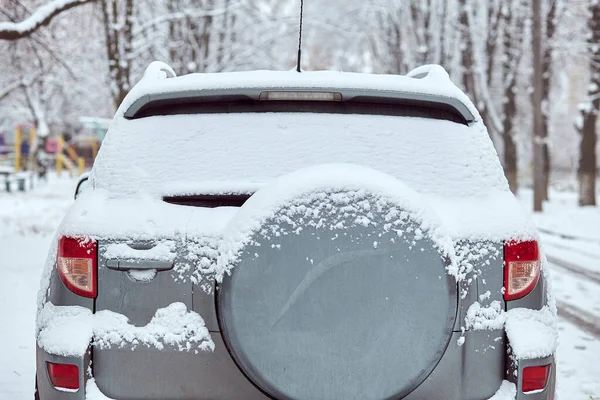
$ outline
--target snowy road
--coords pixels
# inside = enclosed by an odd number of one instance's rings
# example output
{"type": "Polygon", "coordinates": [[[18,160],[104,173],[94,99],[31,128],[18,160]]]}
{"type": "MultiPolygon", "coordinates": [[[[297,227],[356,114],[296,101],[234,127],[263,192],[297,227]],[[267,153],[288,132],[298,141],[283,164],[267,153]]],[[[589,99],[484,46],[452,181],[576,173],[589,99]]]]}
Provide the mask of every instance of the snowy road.
{"type": "MultiPolygon", "coordinates": [[[[39,188],[29,195],[0,193],[0,400],[33,399],[35,355],[34,329],[37,292],[41,270],[56,226],[72,200],[72,195],[76,182],[66,178],[54,179],[47,185],[39,188]]],[[[561,317],[559,322],[560,340],[558,351],[558,400],[600,400],[600,281],[600,240],[576,240],[544,235],[543,240],[545,250],[551,261],[552,282],[557,298],[561,317]]],[[[563,215],[561,207],[548,207],[558,214],[563,215]]],[[[553,221],[551,216],[544,216],[544,222],[553,221]]],[[[600,215],[594,217],[600,221],[600,215]]]]}

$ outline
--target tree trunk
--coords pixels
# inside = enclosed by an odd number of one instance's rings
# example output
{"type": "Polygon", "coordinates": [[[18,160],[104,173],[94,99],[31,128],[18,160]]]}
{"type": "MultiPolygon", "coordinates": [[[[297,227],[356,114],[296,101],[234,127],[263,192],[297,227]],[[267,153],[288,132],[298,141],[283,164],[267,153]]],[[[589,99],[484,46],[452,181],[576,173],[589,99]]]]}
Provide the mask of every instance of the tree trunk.
{"type": "Polygon", "coordinates": [[[580,105],[581,113],[581,120],[580,131],[582,135],[580,146],[579,177],[579,203],[581,206],[596,205],[596,180],[597,166],[596,153],[597,133],[596,129],[597,125],[597,119],[600,108],[600,2],[595,2],[595,4],[591,4],[589,8],[588,25],[590,31],[590,35],[588,41],[590,52],[590,78],[588,89],[586,102],[580,105]]]}
{"type": "Polygon", "coordinates": [[[543,167],[543,150],[541,144],[543,143],[542,132],[542,58],[541,38],[542,34],[541,23],[541,0],[533,0],[532,4],[533,18],[532,30],[533,46],[533,108],[533,131],[532,140],[534,171],[534,212],[542,212],[544,182],[543,167]]]}
{"type": "Polygon", "coordinates": [[[543,139],[542,149],[543,157],[543,172],[544,178],[543,199],[547,201],[549,199],[548,192],[551,168],[551,157],[547,139],[549,135],[550,91],[551,87],[552,69],[553,40],[556,29],[556,20],[557,0],[551,0],[550,8],[546,17],[546,31],[544,43],[544,51],[542,61],[542,130],[541,135],[543,139]]]}
{"type": "Polygon", "coordinates": [[[504,172],[509,184],[509,187],[512,193],[516,194],[519,186],[518,181],[518,165],[517,148],[512,135],[505,132],[503,136],[504,136],[504,172]]]}
{"type": "Polygon", "coordinates": [[[507,6],[506,10],[502,15],[504,19],[503,43],[504,47],[503,66],[503,75],[507,81],[504,84],[503,113],[503,129],[504,157],[503,161],[504,171],[511,191],[516,194],[518,189],[518,157],[516,144],[514,140],[514,122],[517,112],[517,98],[516,94],[517,78],[517,69],[520,57],[520,44],[517,39],[523,34],[523,17],[517,13],[513,12],[511,6],[507,6]]]}
{"type": "Polygon", "coordinates": [[[579,206],[585,206],[596,205],[596,167],[597,163],[596,156],[596,144],[597,140],[596,125],[597,113],[591,113],[585,114],[583,125],[581,130],[582,136],[580,144],[579,179],[579,206]]]}
{"type": "Polygon", "coordinates": [[[461,54],[462,76],[463,84],[465,92],[470,95],[476,107],[479,107],[475,85],[475,76],[473,54],[473,47],[469,31],[470,27],[468,19],[466,0],[460,0],[460,12],[459,21],[461,33],[460,48],[461,54]]]}

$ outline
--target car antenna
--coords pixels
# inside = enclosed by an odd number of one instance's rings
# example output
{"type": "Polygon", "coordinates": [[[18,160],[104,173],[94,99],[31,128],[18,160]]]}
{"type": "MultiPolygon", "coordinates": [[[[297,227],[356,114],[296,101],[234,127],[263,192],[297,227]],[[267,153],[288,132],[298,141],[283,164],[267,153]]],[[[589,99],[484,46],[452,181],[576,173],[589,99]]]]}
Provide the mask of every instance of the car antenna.
{"type": "Polygon", "coordinates": [[[304,0],[300,0],[300,9],[299,30],[299,41],[298,45],[297,62],[297,72],[301,72],[301,55],[302,35],[303,11],[303,6],[304,0]]]}

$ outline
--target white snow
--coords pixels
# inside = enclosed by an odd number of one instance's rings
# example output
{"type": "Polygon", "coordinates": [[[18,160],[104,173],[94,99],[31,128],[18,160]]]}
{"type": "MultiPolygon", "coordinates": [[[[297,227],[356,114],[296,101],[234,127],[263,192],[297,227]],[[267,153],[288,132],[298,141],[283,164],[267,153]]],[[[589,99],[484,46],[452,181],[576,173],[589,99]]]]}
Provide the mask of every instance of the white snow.
{"type": "Polygon", "coordinates": [[[186,231],[197,236],[219,236],[236,210],[235,208],[215,208],[183,207],[170,204],[158,199],[143,196],[138,198],[116,197],[104,190],[97,189],[83,193],[77,200],[67,214],[59,229],[62,234],[74,236],[86,235],[95,238],[134,239],[173,239],[183,236],[186,231]]]}
{"type": "Polygon", "coordinates": [[[482,307],[478,301],[472,304],[467,311],[467,314],[465,318],[465,324],[467,329],[482,330],[498,330],[503,328],[506,317],[500,301],[494,300],[487,306],[482,307]]]}
{"type": "Polygon", "coordinates": [[[175,247],[175,242],[171,240],[165,240],[156,243],[153,248],[141,250],[130,247],[128,243],[114,243],[107,246],[104,255],[105,259],[134,260],[149,260],[158,261],[171,262],[176,258],[175,247]]]}
{"type": "Polygon", "coordinates": [[[247,181],[213,181],[193,182],[182,180],[179,181],[167,182],[161,187],[160,191],[164,196],[175,195],[181,196],[199,194],[209,195],[230,194],[234,195],[239,194],[252,194],[264,186],[266,182],[255,182],[251,180],[247,181]]]}
{"type": "Polygon", "coordinates": [[[90,309],[76,306],[55,306],[50,303],[46,303],[37,318],[36,337],[40,347],[44,348],[48,353],[64,356],[82,356],[88,349],[93,333],[94,328],[93,321],[93,315],[90,309]]]}
{"type": "MultiPolygon", "coordinates": [[[[92,377],[88,379],[86,386],[85,400],[115,400],[103,394],[97,386],[94,378],[92,377]]],[[[493,399],[496,400],[498,399],[493,399]]]]}
{"type": "Polygon", "coordinates": [[[150,282],[156,277],[157,271],[156,269],[150,269],[148,270],[131,270],[127,272],[128,276],[133,280],[135,281],[146,282],[150,282]]]}
{"type": "Polygon", "coordinates": [[[517,390],[516,385],[513,383],[505,380],[502,383],[497,392],[488,400],[513,400],[516,398],[517,390]]]}
{"type": "Polygon", "coordinates": [[[215,346],[202,318],[198,313],[191,311],[182,303],[173,303],[169,306],[157,310],[155,315],[147,325],[138,328],[130,324],[125,316],[106,310],[100,311],[95,314],[94,335],[94,344],[102,348],[109,348],[114,345],[122,346],[126,344],[151,346],[160,349],[167,345],[177,346],[181,350],[188,351],[192,350],[213,351],[215,346]]]}
{"type": "Polygon", "coordinates": [[[443,221],[444,227],[450,231],[454,237],[475,240],[481,238],[485,238],[492,241],[499,242],[512,239],[533,240],[537,239],[538,235],[536,227],[519,202],[506,190],[491,189],[490,193],[480,196],[469,196],[469,195],[453,197],[432,195],[425,197],[443,221]]]}
{"type": "MultiPolygon", "coordinates": [[[[551,203],[546,203],[545,208],[549,212],[533,215],[536,224],[541,229],[542,233],[553,234],[559,234],[583,242],[600,243],[600,213],[596,207],[578,207],[576,204],[576,198],[570,193],[563,193],[555,192],[556,199],[551,203]]],[[[523,201],[529,198],[529,191],[522,194],[523,201]]]]}
{"type": "Polygon", "coordinates": [[[522,359],[526,359],[543,358],[555,353],[558,343],[558,329],[556,323],[556,316],[546,305],[540,310],[535,310],[520,308],[509,310],[506,314],[505,328],[507,337],[509,341],[514,355],[517,360],[522,359]]]}
{"type": "Polygon", "coordinates": [[[94,314],[88,309],[76,306],[55,306],[48,302],[44,306],[38,317],[37,328],[37,339],[40,347],[49,353],[64,356],[83,356],[90,343],[101,348],[109,348],[113,346],[121,347],[127,344],[134,348],[140,345],[151,346],[161,350],[166,345],[177,346],[180,351],[200,350],[207,351],[214,351],[214,344],[201,316],[193,311],[189,311],[183,303],[174,303],[164,308],[158,309],[148,325],[137,327],[130,324],[126,316],[107,310],[98,311],[94,314]]]}
{"type": "Polygon", "coordinates": [[[454,198],[487,197],[500,192],[508,193],[508,186],[494,148],[483,126],[479,124],[468,126],[453,122],[414,117],[292,113],[240,113],[155,116],[131,120],[117,118],[113,121],[90,176],[96,188],[102,188],[121,196],[146,192],[153,198],[174,193],[172,185],[187,194],[194,188],[208,187],[207,182],[223,181],[216,189],[222,191],[225,183],[233,182],[231,190],[255,187],[280,176],[302,168],[327,163],[345,163],[362,165],[392,175],[420,193],[454,198]]]}

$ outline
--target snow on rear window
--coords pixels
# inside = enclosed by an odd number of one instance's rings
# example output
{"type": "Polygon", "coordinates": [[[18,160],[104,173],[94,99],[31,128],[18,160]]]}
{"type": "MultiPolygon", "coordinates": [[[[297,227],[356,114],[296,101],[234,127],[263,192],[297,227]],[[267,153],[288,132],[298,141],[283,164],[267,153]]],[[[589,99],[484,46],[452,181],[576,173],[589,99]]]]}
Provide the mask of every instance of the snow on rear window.
{"type": "Polygon", "coordinates": [[[210,114],[155,116],[133,120],[115,119],[95,164],[95,186],[123,193],[137,192],[141,189],[155,195],[163,194],[175,182],[199,183],[209,181],[267,182],[273,178],[309,166],[327,163],[351,163],[373,168],[396,177],[423,194],[464,197],[489,194],[493,189],[508,190],[501,166],[486,131],[481,124],[467,126],[448,121],[412,117],[294,113],[249,113],[245,114],[210,114]]]}

